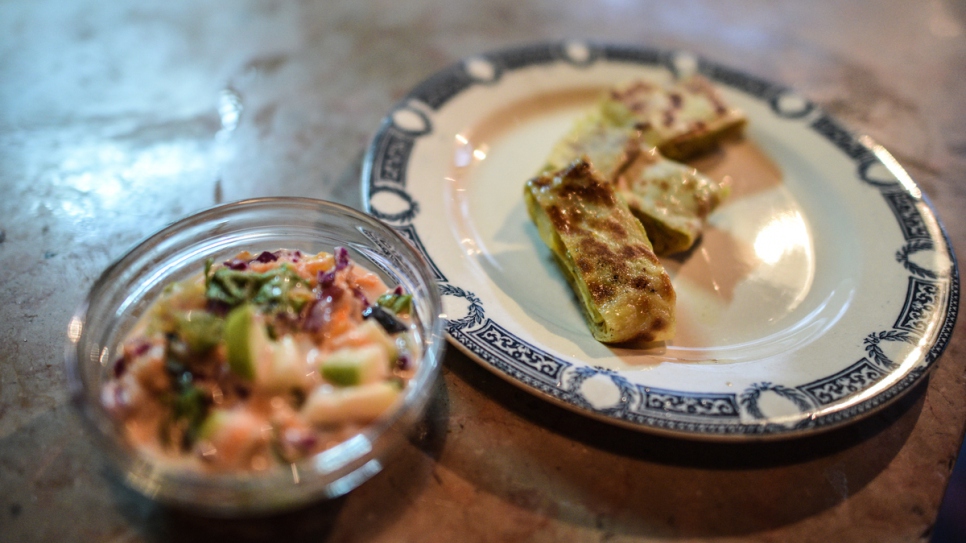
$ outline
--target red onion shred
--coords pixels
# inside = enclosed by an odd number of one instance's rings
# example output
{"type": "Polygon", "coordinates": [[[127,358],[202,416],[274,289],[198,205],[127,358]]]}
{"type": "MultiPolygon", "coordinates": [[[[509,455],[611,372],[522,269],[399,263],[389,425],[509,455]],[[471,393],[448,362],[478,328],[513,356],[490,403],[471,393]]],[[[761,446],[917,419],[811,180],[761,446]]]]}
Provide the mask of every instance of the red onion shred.
{"type": "Polygon", "coordinates": [[[357,286],[353,288],[353,293],[354,297],[361,301],[364,309],[369,307],[370,305],[369,301],[366,295],[361,288],[357,286]]]}
{"type": "Polygon", "coordinates": [[[136,357],[144,355],[151,347],[151,343],[144,341],[140,341],[137,346],[133,349],[131,354],[136,357]]]}
{"type": "Polygon", "coordinates": [[[123,376],[126,371],[127,367],[127,361],[123,356],[114,361],[113,367],[113,371],[115,378],[119,378],[123,376]]]}
{"type": "Polygon", "coordinates": [[[232,270],[241,271],[245,271],[248,267],[248,263],[242,260],[235,258],[224,262],[224,266],[232,270]]]}
{"type": "Polygon", "coordinates": [[[302,324],[302,328],[309,332],[317,332],[330,322],[332,313],[331,304],[331,298],[326,297],[312,302],[306,313],[305,319],[302,324]]]}
{"type": "Polygon", "coordinates": [[[317,275],[317,279],[319,286],[324,288],[332,286],[334,283],[336,275],[335,276],[335,271],[332,270],[325,272],[320,271],[317,275]]]}
{"type": "Polygon", "coordinates": [[[343,247],[335,247],[335,255],[336,265],[335,270],[338,271],[343,269],[347,267],[350,263],[348,251],[343,247]]]}
{"type": "Polygon", "coordinates": [[[255,260],[261,263],[265,263],[277,261],[279,257],[275,254],[267,251],[263,251],[262,253],[258,255],[255,260]]]}

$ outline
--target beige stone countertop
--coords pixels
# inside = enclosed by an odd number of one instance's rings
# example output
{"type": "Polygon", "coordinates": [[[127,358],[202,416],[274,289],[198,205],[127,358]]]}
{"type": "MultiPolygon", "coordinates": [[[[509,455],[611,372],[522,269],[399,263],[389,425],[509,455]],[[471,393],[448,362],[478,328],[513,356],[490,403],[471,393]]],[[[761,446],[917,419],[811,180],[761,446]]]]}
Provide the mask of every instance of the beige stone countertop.
{"type": "Polygon", "coordinates": [[[869,134],[892,152],[930,198],[959,256],[966,252],[966,4],[950,0],[779,2],[731,1],[636,2],[628,1],[295,1],[121,2],[17,0],[0,3],[0,270],[0,531],[0,541],[609,541],[797,541],[899,542],[928,540],[966,425],[964,341],[962,318],[934,374],[899,401],[864,421],[809,438],[760,444],[727,444],[677,440],[616,428],[551,405],[505,382],[450,347],[419,436],[406,445],[398,461],[348,496],[268,519],[213,520],[162,507],[124,487],[108,469],[69,401],[63,358],[67,321],[101,271],[134,243],[168,223],[215,204],[259,196],[294,195],[328,199],[360,208],[360,168],[366,144],[391,106],[425,77],[465,56],[511,45],[573,37],[693,51],[705,58],[798,90],[857,132],[869,134]]]}

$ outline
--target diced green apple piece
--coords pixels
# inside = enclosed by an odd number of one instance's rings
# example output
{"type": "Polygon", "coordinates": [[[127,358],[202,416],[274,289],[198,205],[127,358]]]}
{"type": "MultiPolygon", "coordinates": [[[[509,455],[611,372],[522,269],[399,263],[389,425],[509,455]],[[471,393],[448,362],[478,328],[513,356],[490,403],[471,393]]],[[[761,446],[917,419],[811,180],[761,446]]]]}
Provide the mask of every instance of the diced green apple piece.
{"type": "Polygon", "coordinates": [[[397,383],[383,381],[359,386],[332,390],[325,387],[318,388],[310,395],[302,409],[308,420],[315,424],[322,425],[352,422],[364,424],[373,421],[389,409],[401,394],[401,389],[397,383]]]}
{"type": "Polygon", "coordinates": [[[384,380],[389,374],[389,362],[385,348],[380,345],[368,345],[363,347],[338,349],[326,357],[321,364],[320,371],[325,380],[337,386],[349,387],[384,380]]]}
{"type": "Polygon", "coordinates": [[[226,318],[224,329],[224,335],[227,351],[227,358],[231,371],[240,377],[250,380],[254,380],[256,376],[256,370],[259,358],[266,355],[269,351],[269,339],[262,320],[252,305],[245,304],[232,310],[226,318]]]}
{"type": "Polygon", "coordinates": [[[268,389],[283,390],[302,387],[306,381],[309,371],[306,367],[306,357],[296,340],[290,336],[284,336],[277,342],[270,341],[262,318],[251,305],[246,304],[232,311],[227,317],[224,332],[229,366],[232,372],[246,379],[257,382],[268,389]]]}

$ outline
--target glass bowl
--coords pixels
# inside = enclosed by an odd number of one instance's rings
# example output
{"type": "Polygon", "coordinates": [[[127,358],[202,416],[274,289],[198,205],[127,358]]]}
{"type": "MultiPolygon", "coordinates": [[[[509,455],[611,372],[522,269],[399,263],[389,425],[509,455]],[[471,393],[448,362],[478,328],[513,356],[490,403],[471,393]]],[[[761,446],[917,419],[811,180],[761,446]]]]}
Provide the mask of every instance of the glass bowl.
{"type": "Polygon", "coordinates": [[[444,342],[442,336],[444,321],[439,293],[426,260],[397,232],[370,216],[339,204],[303,198],[264,198],[218,206],[182,220],[147,238],[105,270],[69,323],[66,363],[72,398],[112,463],[131,487],[156,500],[218,515],[231,515],[273,512],[322,498],[343,495],[379,472],[421,417],[438,371],[444,342]],[[352,260],[381,276],[387,286],[400,285],[413,296],[414,338],[421,352],[417,372],[392,410],[349,439],[329,449],[286,466],[255,473],[217,474],[179,469],[152,460],[128,444],[101,403],[101,387],[110,378],[112,362],[118,357],[120,344],[166,284],[199,274],[208,258],[221,262],[246,249],[254,254],[284,248],[313,254],[323,250],[331,253],[336,246],[346,247],[352,260]]]}

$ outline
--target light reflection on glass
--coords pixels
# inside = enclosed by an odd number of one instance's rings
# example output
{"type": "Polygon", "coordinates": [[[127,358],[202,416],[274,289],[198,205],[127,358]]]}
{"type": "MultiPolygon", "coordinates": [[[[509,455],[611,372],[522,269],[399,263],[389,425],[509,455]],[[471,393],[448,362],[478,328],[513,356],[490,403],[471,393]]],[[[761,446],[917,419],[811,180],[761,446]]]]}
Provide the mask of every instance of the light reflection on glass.
{"type": "Polygon", "coordinates": [[[368,454],[372,451],[372,446],[371,441],[364,435],[358,434],[333,448],[327,450],[317,456],[314,463],[316,470],[321,473],[332,473],[342,468],[352,460],[368,454]]]}
{"type": "Polygon", "coordinates": [[[70,341],[76,343],[79,339],[82,332],[83,327],[83,323],[79,318],[75,316],[71,320],[68,326],[68,337],[70,341]]]}

